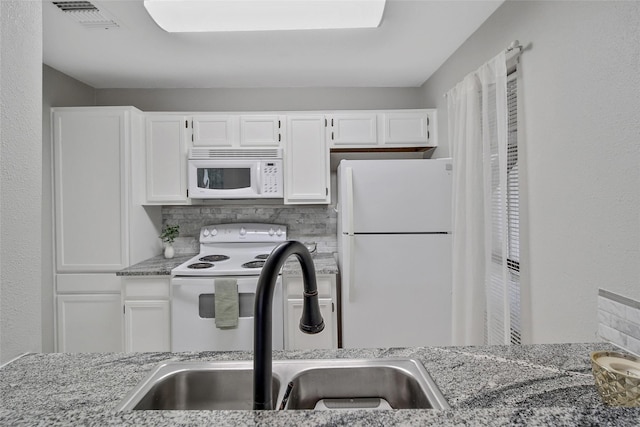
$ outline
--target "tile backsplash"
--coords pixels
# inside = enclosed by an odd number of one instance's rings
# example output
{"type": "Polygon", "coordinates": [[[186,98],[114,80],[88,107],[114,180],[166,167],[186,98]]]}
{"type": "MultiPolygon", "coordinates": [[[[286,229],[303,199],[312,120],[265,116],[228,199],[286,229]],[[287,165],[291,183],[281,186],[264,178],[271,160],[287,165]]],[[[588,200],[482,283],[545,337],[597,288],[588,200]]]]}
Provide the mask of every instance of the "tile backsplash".
{"type": "Polygon", "coordinates": [[[602,289],[598,291],[598,335],[603,339],[613,343],[637,355],[640,355],[640,302],[602,289]]]}
{"type": "Polygon", "coordinates": [[[175,244],[177,253],[198,251],[198,238],[201,227],[214,224],[249,222],[282,224],[287,226],[289,238],[302,241],[316,241],[318,252],[327,252],[332,253],[337,251],[337,214],[332,205],[267,205],[227,204],[223,205],[177,206],[162,206],[162,224],[180,225],[180,235],[175,244]]]}

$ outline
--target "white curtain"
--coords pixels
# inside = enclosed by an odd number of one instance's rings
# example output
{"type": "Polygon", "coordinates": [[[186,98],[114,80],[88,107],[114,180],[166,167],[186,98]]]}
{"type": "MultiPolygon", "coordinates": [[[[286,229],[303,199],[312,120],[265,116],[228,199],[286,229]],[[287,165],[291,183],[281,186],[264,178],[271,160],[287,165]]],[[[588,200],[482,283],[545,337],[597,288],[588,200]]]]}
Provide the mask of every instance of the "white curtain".
{"type": "Polygon", "coordinates": [[[447,93],[448,129],[452,148],[453,166],[453,284],[452,292],[453,345],[474,345],[508,343],[509,322],[508,301],[508,272],[506,262],[506,233],[501,230],[506,216],[506,204],[503,191],[506,187],[507,159],[507,77],[505,52],[499,55],[466,77],[447,93]],[[495,277],[504,279],[501,284],[495,277]]]}

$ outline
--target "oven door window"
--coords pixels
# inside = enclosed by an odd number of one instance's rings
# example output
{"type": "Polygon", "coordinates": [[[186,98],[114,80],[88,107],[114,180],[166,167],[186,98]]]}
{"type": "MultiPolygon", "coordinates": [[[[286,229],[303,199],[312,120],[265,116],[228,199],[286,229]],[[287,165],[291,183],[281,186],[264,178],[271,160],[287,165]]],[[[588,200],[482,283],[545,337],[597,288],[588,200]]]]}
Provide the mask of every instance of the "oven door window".
{"type": "Polygon", "coordinates": [[[247,167],[230,167],[202,168],[197,168],[197,187],[203,189],[228,190],[242,189],[251,187],[251,168],[247,167]]]}
{"type": "MultiPolygon", "coordinates": [[[[199,318],[215,318],[215,294],[199,294],[199,318]]],[[[255,293],[238,293],[239,313],[239,317],[253,317],[254,311],[254,307],[255,293]]]]}

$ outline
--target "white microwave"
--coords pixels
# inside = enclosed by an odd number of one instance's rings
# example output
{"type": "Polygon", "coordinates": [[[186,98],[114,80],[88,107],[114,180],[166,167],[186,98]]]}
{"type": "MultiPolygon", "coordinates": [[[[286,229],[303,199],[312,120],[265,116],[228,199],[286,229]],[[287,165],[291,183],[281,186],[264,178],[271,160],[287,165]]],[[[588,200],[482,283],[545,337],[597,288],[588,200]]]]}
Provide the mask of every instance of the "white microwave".
{"type": "Polygon", "coordinates": [[[282,150],[278,148],[256,149],[236,149],[197,147],[190,150],[188,162],[188,197],[196,199],[243,199],[266,198],[283,198],[283,188],[282,150]]]}

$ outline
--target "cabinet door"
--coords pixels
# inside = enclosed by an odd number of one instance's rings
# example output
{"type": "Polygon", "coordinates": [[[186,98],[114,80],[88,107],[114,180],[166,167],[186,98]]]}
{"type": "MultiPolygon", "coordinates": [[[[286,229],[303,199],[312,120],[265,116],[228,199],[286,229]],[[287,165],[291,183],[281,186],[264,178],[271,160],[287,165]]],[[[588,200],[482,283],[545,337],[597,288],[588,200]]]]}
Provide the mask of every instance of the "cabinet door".
{"type": "Polygon", "coordinates": [[[128,202],[127,156],[129,128],[129,114],[123,110],[94,108],[90,110],[53,111],[53,134],[56,265],[58,272],[97,271],[116,271],[128,266],[127,214],[128,202]],[[99,243],[91,245],[91,250],[87,250],[88,241],[99,235],[99,243]]]}
{"type": "Polygon", "coordinates": [[[330,202],[329,150],[326,144],[324,115],[296,115],[287,117],[287,132],[285,156],[285,204],[326,204],[330,202]]]}
{"type": "Polygon", "coordinates": [[[186,203],[187,199],[186,168],[187,157],[186,144],[187,120],[185,116],[165,115],[158,116],[147,116],[146,121],[146,187],[147,202],[154,203],[186,203]]]}
{"type": "Polygon", "coordinates": [[[169,301],[165,300],[132,300],[124,302],[124,309],[125,315],[124,322],[125,352],[131,352],[162,351],[170,351],[170,310],[169,301]]]}
{"type": "Polygon", "coordinates": [[[57,299],[57,352],[122,352],[122,311],[120,294],[58,294],[57,299]]]}
{"type": "Polygon", "coordinates": [[[387,144],[408,145],[406,144],[417,145],[427,145],[430,136],[428,128],[429,122],[428,114],[425,112],[417,112],[413,113],[405,112],[400,113],[384,113],[384,130],[383,143],[387,144]]]}
{"type": "Polygon", "coordinates": [[[230,147],[236,144],[237,139],[237,133],[238,121],[237,116],[229,115],[198,115],[192,117],[192,121],[193,133],[192,142],[194,146],[203,146],[230,147]]]}
{"type": "Polygon", "coordinates": [[[291,299],[287,300],[287,316],[285,344],[286,349],[324,349],[337,348],[337,337],[335,331],[335,325],[333,319],[333,312],[335,308],[331,299],[327,298],[319,298],[320,310],[325,323],[325,327],[323,331],[317,334],[306,334],[299,330],[299,321],[302,315],[303,303],[303,299],[291,299]]]}
{"type": "Polygon", "coordinates": [[[338,148],[342,146],[376,146],[378,142],[377,135],[377,115],[374,113],[364,113],[360,114],[335,114],[327,117],[330,133],[328,136],[332,147],[334,146],[338,148]]]}
{"type": "Polygon", "coordinates": [[[240,146],[264,146],[279,147],[282,140],[283,119],[279,116],[275,115],[243,115],[240,119],[240,146]]]}

